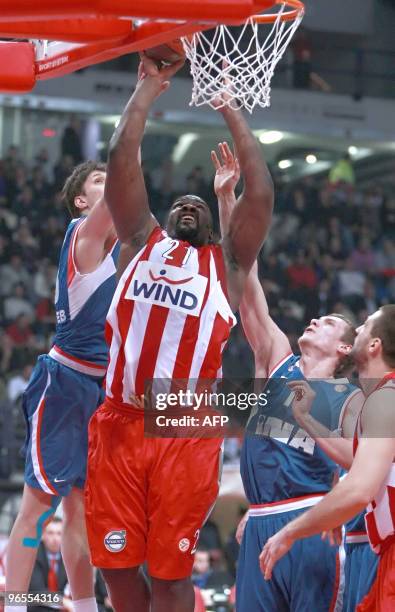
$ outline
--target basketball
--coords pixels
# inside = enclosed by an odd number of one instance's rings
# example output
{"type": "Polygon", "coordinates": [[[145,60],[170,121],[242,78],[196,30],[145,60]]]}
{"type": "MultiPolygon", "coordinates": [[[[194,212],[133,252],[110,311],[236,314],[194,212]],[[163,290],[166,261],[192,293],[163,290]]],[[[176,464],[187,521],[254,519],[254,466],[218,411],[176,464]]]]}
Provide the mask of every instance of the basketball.
{"type": "Polygon", "coordinates": [[[184,58],[185,54],[181,40],[175,39],[165,44],[159,45],[146,50],[145,53],[148,57],[158,62],[161,62],[167,64],[172,64],[184,58]]]}

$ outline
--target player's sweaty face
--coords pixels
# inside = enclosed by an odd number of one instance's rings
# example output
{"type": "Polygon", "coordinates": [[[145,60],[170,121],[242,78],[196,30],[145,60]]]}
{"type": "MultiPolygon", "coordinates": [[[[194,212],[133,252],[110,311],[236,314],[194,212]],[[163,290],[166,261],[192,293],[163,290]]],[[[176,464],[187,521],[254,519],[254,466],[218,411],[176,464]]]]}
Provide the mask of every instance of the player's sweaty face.
{"type": "Polygon", "coordinates": [[[332,316],[325,316],[318,319],[312,319],[309,325],[305,330],[298,342],[308,343],[324,349],[328,349],[328,352],[336,351],[337,345],[342,342],[342,339],[347,330],[348,324],[340,318],[332,316]]]}
{"type": "Polygon", "coordinates": [[[195,196],[183,196],[177,200],[171,207],[168,219],[167,228],[168,234],[172,237],[190,242],[194,246],[201,246],[208,243],[212,232],[212,221],[211,214],[207,205],[204,201],[195,196]]]}

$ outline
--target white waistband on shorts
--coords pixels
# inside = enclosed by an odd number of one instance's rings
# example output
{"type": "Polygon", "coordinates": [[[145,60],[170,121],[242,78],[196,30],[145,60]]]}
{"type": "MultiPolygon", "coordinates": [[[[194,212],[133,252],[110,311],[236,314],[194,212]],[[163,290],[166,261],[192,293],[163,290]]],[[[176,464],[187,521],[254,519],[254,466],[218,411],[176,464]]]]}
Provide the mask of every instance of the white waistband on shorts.
{"type": "Polygon", "coordinates": [[[365,543],[369,543],[369,539],[367,534],[362,532],[348,532],[350,533],[346,533],[345,540],[346,544],[354,544],[365,543]]]}
{"type": "Polygon", "coordinates": [[[268,504],[251,505],[249,511],[249,516],[262,516],[282,513],[305,508],[312,506],[322,500],[324,496],[320,494],[314,495],[285,500],[268,504]]]}
{"type": "Polygon", "coordinates": [[[85,362],[71,355],[66,353],[54,345],[51,349],[48,354],[51,358],[60,363],[68,367],[81,373],[86,374],[91,376],[102,377],[106,374],[106,368],[100,366],[93,363],[85,362]]]}

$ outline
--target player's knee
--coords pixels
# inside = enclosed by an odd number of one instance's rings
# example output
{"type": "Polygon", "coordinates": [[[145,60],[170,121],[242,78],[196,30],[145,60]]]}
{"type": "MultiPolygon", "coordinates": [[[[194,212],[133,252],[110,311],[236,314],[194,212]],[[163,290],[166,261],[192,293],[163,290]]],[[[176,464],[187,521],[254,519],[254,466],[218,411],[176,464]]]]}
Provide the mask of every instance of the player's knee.
{"type": "Polygon", "coordinates": [[[132,582],[139,578],[140,566],[130,568],[114,569],[110,569],[106,568],[101,570],[104,579],[106,583],[110,586],[115,586],[126,581],[132,582]]]}
{"type": "MultiPolygon", "coordinates": [[[[49,516],[43,517],[43,510],[42,506],[32,506],[26,507],[22,507],[18,515],[18,519],[19,523],[23,525],[25,531],[30,533],[36,533],[37,530],[40,524],[44,524],[48,520],[49,516]]],[[[47,515],[51,509],[50,505],[45,513],[47,515]]],[[[55,509],[52,511],[55,512],[55,509]]]]}
{"type": "Polygon", "coordinates": [[[174,595],[181,595],[189,591],[193,588],[191,580],[188,576],[187,578],[172,580],[167,580],[156,578],[152,578],[152,590],[155,592],[159,592],[166,593],[174,595]]]}

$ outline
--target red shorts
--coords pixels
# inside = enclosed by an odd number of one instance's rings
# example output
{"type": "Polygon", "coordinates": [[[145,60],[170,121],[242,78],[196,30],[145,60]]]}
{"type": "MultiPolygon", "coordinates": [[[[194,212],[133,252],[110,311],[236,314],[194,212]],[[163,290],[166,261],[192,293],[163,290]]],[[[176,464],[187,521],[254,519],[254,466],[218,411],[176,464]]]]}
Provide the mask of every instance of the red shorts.
{"type": "Polygon", "coordinates": [[[357,612],[393,612],[395,609],[395,543],[392,543],[380,556],[376,578],[369,592],[357,607],[357,612]]]}
{"type": "Polygon", "coordinates": [[[93,566],[104,568],[125,568],[137,566],[147,561],[150,575],[157,578],[172,580],[186,578],[191,574],[194,553],[201,528],[209,514],[218,494],[221,459],[221,439],[152,438],[144,437],[144,416],[141,410],[115,406],[107,400],[93,416],[89,426],[89,446],[87,479],[85,492],[87,531],[93,566]]]}

